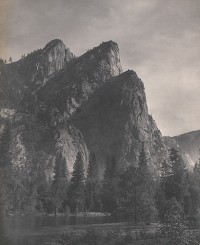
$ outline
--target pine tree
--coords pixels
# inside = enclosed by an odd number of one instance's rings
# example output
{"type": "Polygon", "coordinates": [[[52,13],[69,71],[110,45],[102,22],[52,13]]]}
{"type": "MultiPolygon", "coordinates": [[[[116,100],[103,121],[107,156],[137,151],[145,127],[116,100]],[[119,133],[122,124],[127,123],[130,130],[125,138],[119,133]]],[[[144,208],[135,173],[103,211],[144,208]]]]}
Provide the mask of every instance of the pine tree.
{"type": "Polygon", "coordinates": [[[118,203],[117,212],[118,216],[120,216],[125,217],[129,219],[134,219],[136,223],[137,221],[137,207],[138,203],[137,200],[138,196],[137,198],[138,191],[137,193],[138,188],[137,184],[137,168],[133,165],[132,165],[120,170],[118,185],[119,192],[118,193],[118,203]]]}
{"type": "Polygon", "coordinates": [[[165,160],[164,161],[161,167],[161,179],[160,177],[161,184],[164,184],[166,179],[170,177],[172,174],[172,168],[169,162],[170,161],[165,160]]]}
{"type": "Polygon", "coordinates": [[[10,63],[12,63],[12,57],[10,57],[9,60],[10,63]]]}
{"type": "Polygon", "coordinates": [[[162,212],[164,212],[164,208],[166,203],[166,197],[165,192],[166,184],[168,179],[172,174],[172,169],[168,160],[164,160],[163,164],[161,166],[161,173],[159,183],[156,192],[156,203],[159,214],[160,221],[161,220],[163,220],[165,214],[162,212]]]}
{"type": "Polygon", "coordinates": [[[21,59],[24,59],[25,58],[25,54],[22,54],[21,57],[21,59]]]}
{"type": "Polygon", "coordinates": [[[11,145],[11,128],[9,120],[5,121],[3,132],[1,136],[0,143],[0,191],[0,196],[1,194],[0,201],[0,209],[1,207],[0,213],[4,213],[4,209],[6,206],[7,201],[9,200],[13,185],[12,186],[13,181],[12,170],[12,163],[10,147],[11,145]]]}
{"type": "Polygon", "coordinates": [[[101,207],[100,188],[101,190],[99,175],[99,168],[96,161],[95,155],[93,152],[91,155],[90,153],[90,158],[89,162],[88,169],[87,177],[85,187],[85,197],[86,195],[85,206],[87,211],[100,211],[101,207]]]}
{"type": "Polygon", "coordinates": [[[7,168],[11,167],[11,154],[10,150],[11,140],[11,134],[10,125],[9,121],[6,121],[4,127],[3,132],[1,137],[0,148],[0,166],[3,168],[7,168]]]}
{"type": "MultiPolygon", "coordinates": [[[[141,221],[150,222],[151,218],[151,216],[155,214],[156,211],[154,199],[154,195],[155,189],[154,182],[152,174],[149,169],[148,163],[148,159],[146,154],[145,152],[144,145],[143,143],[140,153],[138,163],[137,177],[136,202],[135,206],[136,208],[135,215],[138,215],[141,221]]],[[[137,222],[137,218],[135,218],[135,222],[137,222]]]]}
{"type": "Polygon", "coordinates": [[[107,212],[114,213],[117,208],[117,204],[118,186],[118,171],[116,161],[114,156],[110,159],[112,160],[108,159],[107,165],[105,171],[103,183],[102,192],[102,199],[103,211],[107,212]]]}
{"type": "Polygon", "coordinates": [[[187,198],[185,202],[185,208],[187,208],[187,214],[191,216],[191,217],[194,216],[198,215],[200,212],[200,161],[196,163],[194,167],[193,173],[190,173],[188,177],[189,181],[188,194],[187,198]]]}
{"type": "Polygon", "coordinates": [[[120,170],[119,175],[117,198],[117,213],[124,216],[128,218],[134,219],[135,223],[139,221],[147,222],[149,223],[151,219],[151,216],[155,214],[156,210],[154,202],[154,181],[151,172],[149,171],[148,160],[144,149],[144,145],[142,145],[138,161],[138,167],[135,167],[135,164],[120,170]]]}
{"type": "Polygon", "coordinates": [[[0,166],[0,216],[3,215],[4,215],[6,201],[5,203],[5,198],[6,188],[5,181],[4,177],[5,178],[3,174],[3,170],[0,166]]]}
{"type": "Polygon", "coordinates": [[[185,165],[179,154],[177,150],[173,148],[171,148],[169,158],[171,166],[171,176],[168,177],[166,183],[166,192],[165,190],[166,198],[168,199],[172,199],[170,198],[174,197],[178,200],[177,201],[181,203],[183,200],[185,183],[186,169],[185,165]]]}
{"type": "Polygon", "coordinates": [[[72,175],[70,182],[70,187],[69,191],[70,201],[71,210],[75,211],[76,213],[77,214],[82,208],[83,210],[84,194],[84,188],[85,178],[85,174],[82,156],[80,152],[77,155],[75,163],[74,163],[72,175]],[[75,207],[75,210],[74,209],[75,207]]]}
{"type": "Polygon", "coordinates": [[[181,158],[176,149],[172,148],[169,151],[169,159],[165,162],[164,163],[161,169],[161,176],[159,190],[157,190],[157,203],[159,211],[159,215],[162,222],[163,221],[166,213],[166,203],[172,199],[175,198],[175,199],[180,205],[182,209],[189,210],[188,196],[189,180],[189,174],[182,159],[181,158]]]}
{"type": "Polygon", "coordinates": [[[67,202],[67,195],[69,178],[69,174],[67,169],[67,165],[65,160],[63,157],[61,152],[59,152],[56,154],[56,158],[54,170],[54,175],[52,185],[52,191],[54,201],[54,205],[55,215],[56,216],[57,210],[59,207],[61,211],[66,208],[67,202]]]}

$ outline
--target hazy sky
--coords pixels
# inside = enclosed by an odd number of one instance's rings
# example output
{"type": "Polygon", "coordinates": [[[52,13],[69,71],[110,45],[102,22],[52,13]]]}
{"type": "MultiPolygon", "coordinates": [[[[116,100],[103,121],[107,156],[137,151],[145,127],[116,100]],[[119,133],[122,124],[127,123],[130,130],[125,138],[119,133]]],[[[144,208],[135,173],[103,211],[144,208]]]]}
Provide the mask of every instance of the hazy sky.
{"type": "Polygon", "coordinates": [[[118,42],[123,69],[133,69],[143,81],[146,89],[149,111],[155,119],[160,129],[164,135],[175,135],[189,131],[200,129],[200,11],[200,0],[78,0],[0,0],[0,57],[5,58],[12,56],[14,60],[19,59],[23,53],[27,53],[42,47],[53,38],[61,38],[74,54],[79,55],[88,49],[98,45],[103,41],[112,40],[118,42]]]}

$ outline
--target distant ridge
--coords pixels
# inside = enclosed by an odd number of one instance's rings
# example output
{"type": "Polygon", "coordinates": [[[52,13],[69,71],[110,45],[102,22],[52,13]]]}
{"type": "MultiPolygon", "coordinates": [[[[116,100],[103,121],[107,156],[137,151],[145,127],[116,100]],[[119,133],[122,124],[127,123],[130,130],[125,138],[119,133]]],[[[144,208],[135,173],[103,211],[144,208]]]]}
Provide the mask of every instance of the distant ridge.
{"type": "Polygon", "coordinates": [[[187,135],[192,134],[200,133],[200,130],[194,130],[189,132],[188,132],[180,134],[181,135],[173,136],[174,137],[178,137],[187,135]]]}
{"type": "Polygon", "coordinates": [[[166,143],[168,146],[172,144],[173,141],[174,146],[178,146],[181,150],[185,151],[191,158],[194,163],[197,163],[195,162],[199,161],[200,155],[199,148],[200,150],[200,130],[196,130],[189,132],[178,135],[173,137],[169,137],[165,136],[164,139],[166,143]]]}

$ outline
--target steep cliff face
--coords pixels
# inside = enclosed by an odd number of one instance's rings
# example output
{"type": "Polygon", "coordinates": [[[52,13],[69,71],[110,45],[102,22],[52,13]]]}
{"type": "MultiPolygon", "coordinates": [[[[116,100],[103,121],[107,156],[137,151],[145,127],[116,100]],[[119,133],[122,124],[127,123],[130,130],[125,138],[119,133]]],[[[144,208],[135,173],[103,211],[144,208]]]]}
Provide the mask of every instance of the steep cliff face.
{"type": "Polygon", "coordinates": [[[19,103],[22,106],[29,103],[32,101],[36,91],[42,87],[48,81],[49,77],[65,67],[74,57],[74,56],[61,40],[56,39],[50,42],[42,49],[40,49],[29,54],[25,57],[20,59],[19,61],[8,64],[1,64],[0,69],[0,99],[1,107],[7,106],[13,108],[19,108],[19,103]]]}
{"type": "Polygon", "coordinates": [[[161,134],[152,118],[148,114],[148,110],[146,102],[146,98],[142,81],[139,79],[134,71],[128,71],[120,75],[110,79],[105,85],[95,91],[91,98],[82,106],[73,118],[72,122],[82,133],[88,147],[90,151],[95,153],[96,157],[103,169],[108,159],[114,156],[116,160],[119,164],[137,164],[137,160],[142,143],[144,143],[146,151],[149,155],[150,161],[153,168],[158,168],[162,158],[161,153],[165,154],[165,147],[163,143],[161,134]]]}
{"type": "Polygon", "coordinates": [[[55,132],[54,137],[56,141],[55,146],[55,151],[59,150],[60,152],[60,149],[64,158],[65,158],[68,165],[68,169],[70,173],[73,171],[73,165],[76,159],[77,154],[80,152],[82,156],[84,164],[85,169],[86,171],[89,160],[89,151],[80,131],[72,125],[70,123],[57,127],[55,132]]]}
{"type": "Polygon", "coordinates": [[[28,166],[33,159],[38,153],[45,155],[47,163],[45,165],[48,170],[45,172],[52,175],[54,161],[56,151],[61,151],[67,162],[69,170],[71,172],[78,151],[82,153],[84,164],[87,168],[89,151],[80,131],[70,124],[69,119],[79,106],[92,94],[95,89],[99,87],[111,77],[119,74],[122,70],[120,62],[119,51],[117,44],[111,41],[104,43],[83,55],[77,58],[66,48],[62,41],[58,40],[53,40],[42,49],[35,51],[19,61],[8,65],[2,65],[1,69],[2,73],[0,79],[3,97],[1,97],[1,118],[5,120],[9,119],[11,122],[11,128],[13,140],[11,147],[13,154],[13,164],[17,166],[28,166]]]}
{"type": "MultiPolygon", "coordinates": [[[[109,78],[120,74],[122,70],[120,62],[119,51],[117,44],[111,41],[103,43],[99,46],[89,51],[85,54],[75,59],[66,68],[51,79],[46,84],[38,93],[38,97],[41,102],[46,104],[48,108],[56,107],[59,111],[61,113],[61,117],[67,119],[72,116],[78,107],[80,107],[83,102],[87,100],[94,91],[96,89],[103,85],[109,78]]],[[[58,118],[58,121],[63,119],[58,118]]]]}
{"type": "MultiPolygon", "coordinates": [[[[35,107],[38,102],[36,93],[49,79],[52,76],[68,65],[71,60],[74,59],[74,55],[65,46],[61,40],[53,40],[44,47],[44,49],[37,50],[16,62],[7,65],[2,64],[0,68],[0,92],[2,96],[0,98],[0,122],[2,129],[7,121],[9,121],[9,129],[12,136],[12,142],[10,145],[10,149],[13,166],[29,169],[31,165],[34,165],[35,157],[39,155],[44,157],[43,163],[47,180],[49,175],[52,176],[55,155],[57,148],[57,140],[55,137],[57,130],[54,128],[47,127],[35,111],[35,107]]],[[[76,139],[78,145],[82,143],[80,134],[74,138],[76,139]]],[[[45,109],[45,104],[38,109],[40,113],[45,109]]],[[[74,160],[74,156],[68,164],[73,167],[74,160]]],[[[52,121],[53,119],[50,113],[49,117],[52,121]]],[[[78,150],[81,146],[76,149],[78,150]]]]}
{"type": "Polygon", "coordinates": [[[23,75],[25,76],[25,81],[28,77],[32,82],[38,80],[38,78],[44,78],[49,76],[55,73],[64,68],[67,64],[69,62],[73,59],[74,59],[74,56],[61,40],[57,39],[50,41],[43,49],[40,49],[36,51],[35,51],[24,58],[20,60],[19,64],[18,64],[20,67],[19,72],[23,75]],[[29,71],[29,74],[27,74],[27,71],[29,71]]]}
{"type": "Polygon", "coordinates": [[[44,50],[43,48],[41,67],[39,61],[36,65],[38,70],[39,69],[42,69],[44,76],[48,76],[64,68],[67,61],[68,63],[73,57],[72,53],[69,52],[66,48],[65,44],[60,40],[53,40],[45,46],[44,50]]]}
{"type": "Polygon", "coordinates": [[[122,73],[118,45],[112,41],[105,42],[79,57],[74,56],[61,40],[53,40],[42,49],[35,51],[19,61],[6,65],[1,65],[0,86],[0,93],[2,93],[0,114],[1,130],[8,119],[10,123],[10,129],[13,140],[11,146],[13,165],[30,168],[39,162],[41,167],[37,167],[37,171],[41,168],[47,179],[52,177],[56,151],[60,151],[65,158],[70,172],[72,171],[73,165],[78,152],[82,153],[85,169],[86,169],[90,152],[95,153],[99,165],[104,169],[108,159],[114,156],[119,164],[137,164],[137,160],[141,146],[144,142],[146,151],[149,156],[151,167],[156,171],[162,162],[166,152],[161,134],[152,117],[148,115],[148,111],[143,83],[132,70],[122,73]]]}

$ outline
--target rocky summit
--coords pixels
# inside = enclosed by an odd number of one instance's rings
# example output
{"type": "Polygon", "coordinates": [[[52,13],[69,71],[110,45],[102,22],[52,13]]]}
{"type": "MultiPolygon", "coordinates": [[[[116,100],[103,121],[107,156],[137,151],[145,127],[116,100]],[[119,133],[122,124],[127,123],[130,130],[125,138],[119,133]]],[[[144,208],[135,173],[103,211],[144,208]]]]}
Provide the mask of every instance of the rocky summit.
{"type": "Polygon", "coordinates": [[[61,40],[56,39],[47,44],[44,48],[22,57],[19,61],[8,64],[0,64],[0,137],[8,126],[11,139],[10,149],[13,166],[26,168],[30,170],[35,166],[39,174],[47,179],[52,178],[56,152],[60,151],[65,159],[70,173],[71,172],[78,152],[82,153],[85,169],[87,168],[90,152],[95,154],[99,168],[103,171],[109,159],[115,157],[117,164],[129,165],[133,164],[137,165],[137,161],[142,144],[144,144],[145,150],[149,157],[149,163],[152,170],[156,173],[166,155],[166,147],[161,133],[152,117],[148,113],[144,84],[134,71],[128,70],[123,73],[120,58],[118,45],[112,41],[104,42],[81,56],[77,57],[67,48],[61,40]]]}

